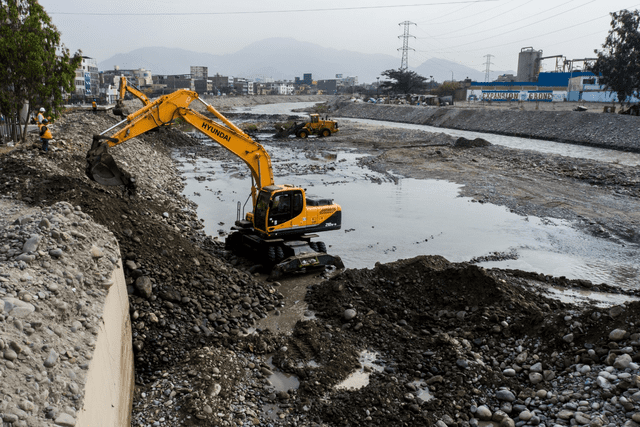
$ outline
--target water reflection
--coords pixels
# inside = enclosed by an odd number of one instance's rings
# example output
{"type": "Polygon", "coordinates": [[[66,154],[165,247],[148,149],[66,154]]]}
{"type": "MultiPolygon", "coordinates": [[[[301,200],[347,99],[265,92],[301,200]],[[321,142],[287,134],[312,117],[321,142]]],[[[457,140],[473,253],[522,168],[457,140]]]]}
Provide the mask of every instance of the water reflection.
{"type": "MultiPolygon", "coordinates": [[[[334,161],[325,158],[309,159],[299,152],[276,146],[268,146],[276,171],[282,173],[275,178],[278,183],[289,183],[306,188],[308,194],[333,198],[343,209],[343,229],[320,235],[332,254],[340,256],[348,268],[372,268],[376,262],[388,262],[420,255],[441,255],[453,262],[461,262],[496,252],[516,254],[514,259],[481,263],[487,267],[511,268],[634,288],[640,280],[640,271],[636,262],[640,257],[638,246],[625,246],[612,241],[596,238],[577,231],[566,221],[519,216],[502,207],[489,204],[474,203],[472,199],[458,196],[459,185],[444,181],[393,178],[361,168],[355,163],[359,155],[348,152],[337,152],[334,161]],[[324,174],[309,175],[304,172],[313,166],[331,166],[324,174]]],[[[205,232],[214,236],[228,231],[236,220],[236,202],[245,203],[249,194],[250,178],[243,166],[200,159],[193,164],[185,163],[181,169],[187,179],[184,194],[199,204],[198,215],[204,220],[205,232]]]]}

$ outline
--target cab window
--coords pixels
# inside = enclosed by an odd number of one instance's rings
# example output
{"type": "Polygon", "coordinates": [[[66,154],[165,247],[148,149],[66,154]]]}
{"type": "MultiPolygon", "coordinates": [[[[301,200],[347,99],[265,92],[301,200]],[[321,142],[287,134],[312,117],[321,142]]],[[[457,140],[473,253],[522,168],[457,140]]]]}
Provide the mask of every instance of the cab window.
{"type": "Polygon", "coordinates": [[[263,191],[261,191],[258,196],[255,209],[255,214],[254,221],[256,228],[264,230],[265,228],[266,221],[267,215],[267,210],[269,206],[270,193],[263,191]]]}
{"type": "Polygon", "coordinates": [[[288,191],[284,192],[281,192],[273,196],[269,210],[268,225],[271,226],[281,224],[290,220],[299,215],[303,209],[303,197],[301,191],[288,191]]]}
{"type": "Polygon", "coordinates": [[[301,214],[303,209],[303,196],[301,191],[294,191],[293,193],[292,191],[293,201],[292,218],[293,218],[301,214]]]}

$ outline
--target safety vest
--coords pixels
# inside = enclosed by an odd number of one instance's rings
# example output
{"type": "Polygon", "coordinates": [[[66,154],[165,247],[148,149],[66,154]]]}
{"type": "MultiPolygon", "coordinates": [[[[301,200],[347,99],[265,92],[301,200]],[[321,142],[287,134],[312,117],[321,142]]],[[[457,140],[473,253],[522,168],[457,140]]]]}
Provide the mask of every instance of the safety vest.
{"type": "Polygon", "coordinates": [[[42,122],[44,119],[44,117],[42,113],[38,113],[37,118],[37,122],[38,124],[42,124],[42,122]]]}
{"type": "Polygon", "coordinates": [[[40,129],[42,133],[43,129],[44,131],[45,132],[41,134],[41,138],[44,139],[51,139],[53,138],[51,132],[48,128],[47,126],[42,125],[40,129]]]}

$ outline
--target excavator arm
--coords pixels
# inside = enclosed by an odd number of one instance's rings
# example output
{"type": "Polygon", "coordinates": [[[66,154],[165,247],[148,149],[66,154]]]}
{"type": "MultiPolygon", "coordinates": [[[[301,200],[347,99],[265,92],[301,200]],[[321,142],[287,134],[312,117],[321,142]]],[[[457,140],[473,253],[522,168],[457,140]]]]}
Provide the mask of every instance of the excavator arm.
{"type": "Polygon", "coordinates": [[[146,106],[151,102],[146,95],[133,85],[129,85],[126,76],[120,76],[119,93],[119,97],[113,110],[114,115],[125,117],[128,115],[128,111],[126,109],[123,101],[125,97],[126,91],[130,93],[138,99],[146,106]]]}
{"type": "Polygon", "coordinates": [[[89,178],[103,185],[124,185],[129,187],[134,184],[128,174],[118,168],[113,159],[108,153],[108,148],[115,146],[155,128],[170,123],[178,117],[191,124],[198,130],[243,160],[249,168],[253,177],[252,196],[255,205],[258,190],[274,183],[270,157],[262,145],[256,142],[210,105],[201,100],[196,92],[185,90],[179,90],[159,98],[129,116],[118,124],[99,135],[94,135],[92,147],[87,154],[87,174],[89,178]],[[219,123],[188,107],[195,100],[203,103],[208,111],[223,123],[219,123]],[[104,135],[124,125],[123,127],[111,136],[104,135]]]}

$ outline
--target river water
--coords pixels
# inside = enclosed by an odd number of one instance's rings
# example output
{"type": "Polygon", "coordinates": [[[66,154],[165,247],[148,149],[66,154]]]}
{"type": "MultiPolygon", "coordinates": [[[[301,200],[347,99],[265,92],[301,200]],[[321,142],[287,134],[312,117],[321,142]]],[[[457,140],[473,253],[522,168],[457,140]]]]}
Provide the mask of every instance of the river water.
{"type": "MultiPolygon", "coordinates": [[[[412,124],[363,119],[335,118],[336,120],[393,127],[397,128],[419,130],[430,132],[443,133],[456,137],[463,137],[469,139],[482,138],[493,144],[512,148],[533,150],[541,153],[556,154],[570,157],[590,159],[618,163],[625,165],[634,166],[640,165],[640,153],[630,153],[612,150],[534,139],[530,139],[485,133],[434,127],[426,125],[412,124]]],[[[238,108],[237,112],[252,112],[258,114],[298,114],[305,117],[306,113],[299,113],[292,111],[313,106],[313,102],[301,103],[268,104],[249,107],[238,108]]]]}
{"type": "MultiPolygon", "coordinates": [[[[377,261],[383,263],[419,255],[441,255],[453,262],[467,261],[496,253],[509,254],[508,260],[479,263],[486,267],[513,268],[571,278],[577,278],[634,289],[640,280],[640,267],[636,266],[640,255],[639,247],[596,238],[576,230],[569,222],[555,219],[518,216],[499,206],[475,203],[469,198],[458,196],[460,185],[439,180],[396,179],[359,167],[356,160],[363,154],[339,150],[314,158],[308,158],[304,152],[262,141],[272,158],[276,183],[288,183],[306,188],[308,194],[333,198],[343,209],[342,230],[324,233],[321,238],[327,245],[331,254],[340,256],[348,268],[372,268],[377,261]],[[333,167],[324,174],[310,174],[307,169],[333,167]]],[[[182,172],[187,179],[184,194],[198,204],[198,216],[204,220],[205,231],[212,236],[220,235],[229,230],[236,218],[236,202],[245,203],[249,195],[250,181],[248,171],[243,164],[200,159],[183,163],[182,172]]],[[[561,144],[528,140],[485,134],[478,134],[489,141],[494,138],[509,144],[528,143],[528,150],[542,142],[560,154],[563,150],[572,152],[576,157],[595,156],[601,150],[585,147],[565,147],[561,144]]],[[[252,112],[264,114],[284,114],[291,113],[278,104],[250,108],[252,112]]],[[[409,126],[421,129],[425,126],[389,123],[390,126],[409,126]]],[[[600,153],[615,162],[616,154],[600,153]]],[[[640,156],[622,153],[625,160],[640,156]]],[[[300,104],[295,104],[290,108],[300,108],[300,104]]],[[[434,128],[438,132],[449,130],[434,128]]]]}

